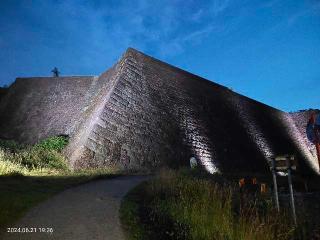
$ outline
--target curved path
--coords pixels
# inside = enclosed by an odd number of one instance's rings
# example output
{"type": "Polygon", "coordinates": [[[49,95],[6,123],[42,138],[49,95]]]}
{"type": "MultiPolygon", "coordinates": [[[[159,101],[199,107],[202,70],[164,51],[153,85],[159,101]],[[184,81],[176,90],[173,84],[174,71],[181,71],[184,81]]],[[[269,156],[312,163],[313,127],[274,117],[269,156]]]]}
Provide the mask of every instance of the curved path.
{"type": "Polygon", "coordinates": [[[132,188],[149,177],[145,176],[123,176],[111,179],[99,180],[75,187],[64,191],[58,194],[29,211],[14,227],[20,227],[37,228],[37,233],[8,233],[1,238],[5,240],[24,239],[33,239],[37,240],[44,239],[75,240],[120,240],[125,239],[119,220],[119,209],[122,197],[132,188]],[[41,233],[38,228],[52,228],[54,233],[41,233]]]}

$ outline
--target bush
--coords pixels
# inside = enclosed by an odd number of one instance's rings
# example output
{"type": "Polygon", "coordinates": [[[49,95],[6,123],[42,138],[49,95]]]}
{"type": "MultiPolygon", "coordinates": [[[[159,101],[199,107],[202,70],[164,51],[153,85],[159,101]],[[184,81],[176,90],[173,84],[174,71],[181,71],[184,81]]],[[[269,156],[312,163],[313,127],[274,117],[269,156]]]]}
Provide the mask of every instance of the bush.
{"type": "Polygon", "coordinates": [[[61,153],[62,149],[63,149],[69,140],[65,137],[58,136],[60,137],[52,137],[44,140],[37,144],[33,146],[21,145],[13,141],[3,140],[0,141],[0,174],[10,174],[16,172],[23,174],[27,174],[31,171],[36,172],[40,172],[45,169],[50,170],[62,170],[64,171],[68,169],[66,163],[65,159],[61,153]]]}
{"type": "Polygon", "coordinates": [[[34,148],[38,149],[47,150],[49,151],[54,150],[60,152],[62,151],[64,147],[68,144],[68,138],[64,136],[55,136],[47,139],[43,140],[39,143],[34,146],[34,148]]]}

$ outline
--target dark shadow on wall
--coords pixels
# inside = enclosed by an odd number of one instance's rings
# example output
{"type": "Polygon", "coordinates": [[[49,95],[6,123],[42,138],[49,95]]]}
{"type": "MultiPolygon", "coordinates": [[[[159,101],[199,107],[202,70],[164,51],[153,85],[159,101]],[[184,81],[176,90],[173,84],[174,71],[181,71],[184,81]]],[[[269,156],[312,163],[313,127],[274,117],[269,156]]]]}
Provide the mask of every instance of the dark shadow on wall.
{"type": "Polygon", "coordinates": [[[8,88],[6,87],[0,87],[0,102],[3,96],[4,97],[8,91],[8,88]]]}

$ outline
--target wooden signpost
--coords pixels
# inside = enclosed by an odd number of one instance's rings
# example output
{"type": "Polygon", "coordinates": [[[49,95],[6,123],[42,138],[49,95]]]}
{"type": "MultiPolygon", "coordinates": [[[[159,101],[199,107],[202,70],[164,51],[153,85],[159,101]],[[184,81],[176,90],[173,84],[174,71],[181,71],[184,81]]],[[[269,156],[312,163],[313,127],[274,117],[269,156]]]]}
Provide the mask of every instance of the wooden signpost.
{"type": "Polygon", "coordinates": [[[280,211],[278,192],[277,181],[277,172],[285,172],[287,173],[289,189],[290,197],[290,204],[292,212],[292,216],[294,221],[295,226],[297,224],[295,207],[293,190],[292,179],[292,170],[296,170],[297,168],[297,163],[295,158],[294,155],[280,155],[273,158],[272,157],[271,166],[271,170],[273,178],[274,191],[274,195],[276,207],[277,210],[280,211]]]}
{"type": "MultiPolygon", "coordinates": [[[[292,179],[292,171],[297,170],[297,162],[296,158],[292,155],[286,154],[288,155],[280,155],[276,156],[271,159],[271,164],[270,168],[272,173],[273,178],[274,192],[275,205],[277,210],[280,211],[278,191],[277,180],[277,173],[286,173],[288,178],[288,182],[290,197],[290,204],[293,218],[295,225],[297,224],[296,213],[294,198],[292,179]]],[[[306,131],[308,139],[314,144],[315,144],[317,155],[319,166],[320,171],[320,113],[316,114],[317,113],[312,113],[308,122],[307,125],[306,131]]]]}

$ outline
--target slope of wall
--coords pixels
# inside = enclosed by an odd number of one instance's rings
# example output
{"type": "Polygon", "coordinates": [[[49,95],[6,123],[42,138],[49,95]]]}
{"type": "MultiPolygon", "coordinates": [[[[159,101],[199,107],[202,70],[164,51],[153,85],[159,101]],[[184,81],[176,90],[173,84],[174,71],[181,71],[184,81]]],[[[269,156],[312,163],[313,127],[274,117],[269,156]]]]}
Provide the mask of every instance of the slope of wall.
{"type": "MultiPolygon", "coordinates": [[[[174,149],[182,144],[176,144],[175,140],[182,141],[181,138],[174,136],[180,132],[175,120],[166,115],[166,121],[161,121],[160,116],[166,113],[167,109],[162,109],[151,99],[153,94],[150,90],[149,84],[146,80],[142,71],[142,60],[135,58],[135,51],[129,50],[117,65],[116,75],[113,76],[115,85],[113,91],[107,96],[101,109],[96,111],[100,113],[95,119],[92,130],[83,146],[78,145],[84,152],[77,150],[72,156],[75,168],[90,167],[99,167],[111,165],[116,165],[126,168],[137,168],[135,169],[155,167],[168,160],[177,153],[182,154],[187,158],[186,149],[174,149]],[[79,152],[83,155],[79,156],[79,152]]],[[[180,158],[176,157],[175,163],[179,163],[180,158]]]]}
{"type": "Polygon", "coordinates": [[[81,113],[84,106],[89,97],[87,93],[91,85],[96,81],[96,77],[89,76],[87,77],[61,77],[57,78],[49,77],[25,78],[18,78],[15,83],[11,85],[6,96],[0,101],[0,138],[10,139],[14,139],[20,142],[29,143],[34,143],[46,137],[63,134],[64,135],[70,135],[81,118],[81,113]]]}
{"type": "Polygon", "coordinates": [[[106,103],[109,99],[118,79],[118,76],[121,71],[122,62],[120,61],[107,71],[99,76],[96,82],[97,82],[90,90],[90,96],[92,96],[88,102],[83,109],[81,114],[82,120],[76,125],[74,133],[70,136],[70,140],[68,145],[64,151],[65,155],[68,157],[70,166],[74,169],[76,161],[80,162],[87,161],[86,159],[92,159],[88,154],[88,149],[86,146],[89,136],[93,130],[94,125],[100,124],[99,114],[100,115],[106,103]]]}
{"type": "Polygon", "coordinates": [[[90,131],[83,140],[83,145],[79,145],[81,151],[76,151],[75,157],[72,163],[75,168],[108,166],[113,165],[131,169],[152,168],[163,165],[187,165],[191,155],[195,155],[210,172],[234,172],[267,173],[268,169],[267,159],[277,154],[295,153],[299,158],[300,164],[299,168],[304,174],[315,173],[317,167],[316,162],[305,145],[304,141],[289,114],[270,107],[233,92],[226,88],[174,67],[147,56],[133,49],[129,49],[118,65],[114,79],[115,86],[101,103],[96,117],[91,123],[90,131]]]}

